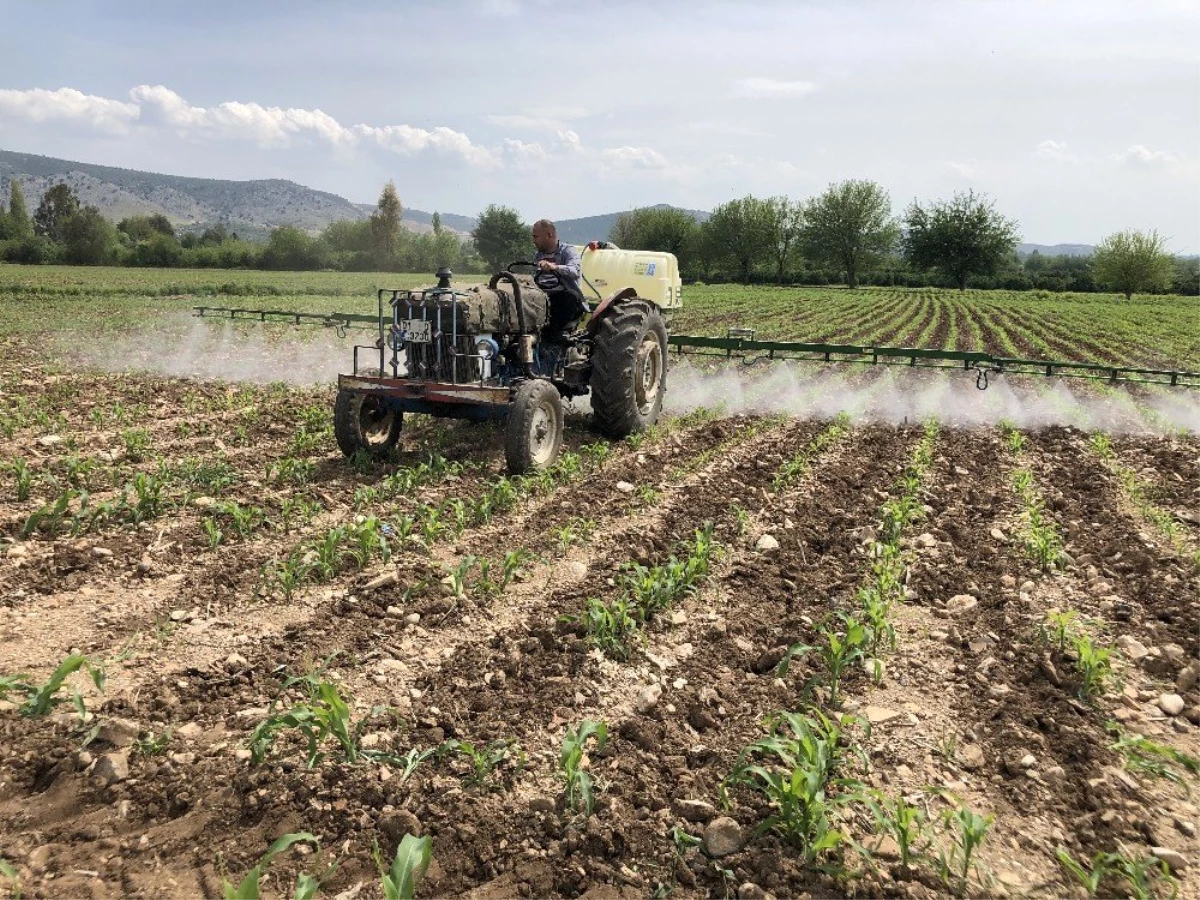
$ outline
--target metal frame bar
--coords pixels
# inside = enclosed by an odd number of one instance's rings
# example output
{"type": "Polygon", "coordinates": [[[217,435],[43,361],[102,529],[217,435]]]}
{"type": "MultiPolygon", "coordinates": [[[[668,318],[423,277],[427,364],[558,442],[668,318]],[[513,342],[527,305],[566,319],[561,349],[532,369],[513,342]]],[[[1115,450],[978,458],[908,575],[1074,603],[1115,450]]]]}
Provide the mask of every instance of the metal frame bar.
{"type": "Polygon", "coordinates": [[[668,343],[678,354],[729,358],[734,355],[761,354],[768,359],[891,365],[903,365],[912,368],[961,368],[965,370],[989,370],[995,373],[1028,374],[1079,378],[1112,382],[1143,383],[1180,387],[1200,388],[1200,372],[1043,360],[1031,360],[994,356],[988,353],[972,351],[952,351],[915,348],[773,341],[761,341],[735,334],[729,337],[669,336],[668,343]]]}

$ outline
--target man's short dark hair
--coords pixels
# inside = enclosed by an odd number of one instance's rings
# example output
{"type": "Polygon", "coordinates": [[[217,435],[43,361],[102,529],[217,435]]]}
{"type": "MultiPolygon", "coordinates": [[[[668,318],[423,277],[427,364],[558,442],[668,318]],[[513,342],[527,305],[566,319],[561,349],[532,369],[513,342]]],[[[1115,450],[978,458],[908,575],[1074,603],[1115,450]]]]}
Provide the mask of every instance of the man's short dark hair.
{"type": "Polygon", "coordinates": [[[547,231],[550,234],[556,236],[557,234],[555,223],[547,219],[541,219],[534,223],[533,228],[547,231]]]}

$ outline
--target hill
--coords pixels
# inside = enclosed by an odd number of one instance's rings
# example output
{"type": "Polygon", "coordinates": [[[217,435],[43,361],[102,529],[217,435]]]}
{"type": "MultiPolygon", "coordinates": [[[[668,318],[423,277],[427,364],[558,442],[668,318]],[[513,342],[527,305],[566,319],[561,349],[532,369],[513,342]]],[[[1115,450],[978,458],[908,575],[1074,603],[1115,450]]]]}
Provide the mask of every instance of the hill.
{"type": "Polygon", "coordinates": [[[1043,256],[1056,256],[1060,255],[1071,256],[1090,256],[1095,249],[1093,245],[1079,244],[1064,244],[1046,245],[1026,243],[1019,243],[1016,249],[1018,255],[1024,257],[1036,252],[1043,256]]]}
{"type": "MultiPolygon", "coordinates": [[[[607,238],[622,211],[605,214],[572,219],[556,220],[556,226],[560,239],[568,243],[581,244],[594,240],[607,238]]],[[[710,216],[709,212],[696,210],[683,210],[693,216],[697,222],[703,222],[710,216]]],[[[669,208],[669,204],[657,204],[652,208],[669,208]]]]}
{"type": "Polygon", "coordinates": [[[361,219],[366,216],[358,207],[338,195],[308,188],[283,179],[234,181],[166,175],[0,150],[0,196],[7,196],[9,180],[17,176],[32,210],[45,190],[61,181],[69,185],[84,203],[96,205],[106,217],[116,220],[132,215],[161,213],[182,229],[219,223],[248,236],[281,225],[294,225],[307,230],[317,230],[338,219],[361,219]]]}

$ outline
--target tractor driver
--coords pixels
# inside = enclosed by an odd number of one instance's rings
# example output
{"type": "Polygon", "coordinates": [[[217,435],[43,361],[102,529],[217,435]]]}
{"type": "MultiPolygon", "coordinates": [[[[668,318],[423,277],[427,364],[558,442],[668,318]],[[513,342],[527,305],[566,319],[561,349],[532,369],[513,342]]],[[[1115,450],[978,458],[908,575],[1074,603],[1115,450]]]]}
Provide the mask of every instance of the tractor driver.
{"type": "Polygon", "coordinates": [[[589,311],[580,286],[581,274],[581,256],[574,247],[559,240],[554,223],[543,218],[532,226],[532,239],[538,252],[534,262],[535,266],[534,281],[548,295],[550,309],[549,320],[543,330],[544,341],[563,344],[573,324],[589,311]]]}

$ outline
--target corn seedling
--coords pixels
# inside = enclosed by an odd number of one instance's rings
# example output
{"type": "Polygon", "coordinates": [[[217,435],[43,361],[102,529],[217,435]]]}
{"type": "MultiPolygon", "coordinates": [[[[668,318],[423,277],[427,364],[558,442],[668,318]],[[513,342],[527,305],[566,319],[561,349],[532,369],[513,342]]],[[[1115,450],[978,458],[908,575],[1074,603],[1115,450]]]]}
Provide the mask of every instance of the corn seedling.
{"type": "Polygon", "coordinates": [[[32,473],[25,460],[17,457],[9,465],[9,469],[13,476],[16,488],[16,498],[20,503],[29,499],[32,483],[32,473]]]}
{"type": "Polygon", "coordinates": [[[310,461],[289,456],[282,459],[267,468],[267,478],[277,482],[286,482],[297,485],[304,485],[311,482],[315,473],[315,464],[310,461]]]}
{"type": "Polygon", "coordinates": [[[1171,873],[1165,861],[1152,856],[1133,857],[1122,849],[1121,853],[1110,854],[1110,860],[1123,882],[1123,886],[1133,900],[1153,900],[1158,894],[1157,886],[1160,881],[1169,889],[1171,900],[1178,896],[1178,882],[1171,873]]]}
{"type": "Polygon", "coordinates": [[[823,626],[819,629],[820,642],[815,645],[793,644],[786,652],[777,667],[777,676],[784,677],[793,658],[815,652],[823,659],[826,671],[825,683],[830,693],[829,702],[831,706],[838,706],[841,680],[846,669],[855,662],[865,658],[867,649],[876,641],[867,628],[858,618],[844,613],[839,613],[843,628],[839,631],[823,626]]]}
{"type": "Polygon", "coordinates": [[[321,508],[319,504],[302,497],[290,497],[282,500],[280,513],[282,526],[284,531],[291,531],[294,526],[305,524],[313,519],[321,508]]]}
{"type": "Polygon", "coordinates": [[[148,454],[150,446],[150,435],[145,429],[130,429],[120,433],[124,446],[124,454],[131,462],[139,462],[144,460],[148,454]]]}
{"type": "Polygon", "coordinates": [[[1073,636],[1072,642],[1076,655],[1076,668],[1081,680],[1079,692],[1081,699],[1090,700],[1103,693],[1108,679],[1111,674],[1111,649],[1095,646],[1089,634],[1084,633],[1073,636]]]}
{"type": "Polygon", "coordinates": [[[805,863],[811,865],[823,854],[841,845],[847,838],[835,825],[839,808],[859,798],[860,782],[840,776],[842,753],[839,743],[850,717],[831,719],[817,711],[811,716],[788,712],[775,715],[767,721],[768,735],[742,749],[729,776],[723,781],[720,791],[723,802],[728,806],[729,790],[741,787],[759,793],[767,799],[772,811],[758,827],[758,833],[772,831],[801,851],[805,863]]]}
{"type": "Polygon", "coordinates": [[[209,548],[215,548],[223,541],[224,533],[214,518],[206,517],[201,521],[201,526],[203,531],[209,548]]]}
{"type": "MultiPolygon", "coordinates": [[[[297,843],[308,843],[319,848],[319,842],[315,836],[306,832],[285,834],[270,845],[266,853],[236,886],[222,876],[222,892],[225,900],[260,900],[260,881],[271,861],[297,843]]],[[[315,881],[311,878],[299,882],[296,897],[304,896],[311,898],[315,893],[317,884],[313,883],[309,891],[309,882],[315,881]]]]}
{"type": "Polygon", "coordinates": [[[1095,433],[1092,437],[1090,444],[1093,451],[1103,460],[1110,460],[1114,455],[1109,437],[1103,433],[1095,433]]]}
{"type": "Polygon", "coordinates": [[[1079,612],[1073,609],[1065,610],[1052,610],[1048,612],[1040,629],[1043,640],[1055,646],[1060,654],[1065,653],[1067,647],[1078,634],[1079,612]]]}
{"type": "MultiPolygon", "coordinates": [[[[48,714],[62,701],[58,694],[69,676],[82,669],[86,671],[99,691],[104,692],[106,680],[104,668],[91,662],[85,655],[71,654],[63,660],[45,683],[41,685],[34,685],[26,675],[0,676],[0,700],[10,693],[21,693],[27,697],[19,708],[20,714],[27,717],[40,717],[48,714]]],[[[75,691],[72,701],[82,719],[86,714],[81,696],[75,691]]]]}
{"type": "Polygon", "coordinates": [[[14,867],[6,860],[0,856],[0,877],[4,877],[10,881],[10,889],[12,900],[21,900],[22,896],[19,877],[14,867]]]}
{"type": "Polygon", "coordinates": [[[418,838],[406,833],[397,848],[391,866],[385,869],[377,843],[374,849],[374,856],[381,879],[385,900],[412,900],[417,887],[426,874],[432,859],[432,845],[431,838],[427,836],[418,838]]]}
{"type": "Polygon", "coordinates": [[[475,787],[487,787],[489,779],[500,765],[510,761],[517,770],[524,766],[526,756],[514,740],[497,740],[478,747],[469,742],[451,739],[445,742],[440,749],[442,753],[451,753],[465,757],[471,767],[464,779],[464,785],[475,787]]]}
{"type": "Polygon", "coordinates": [[[647,507],[655,506],[659,501],[661,497],[661,492],[649,485],[644,484],[638,487],[638,499],[640,504],[647,507]]]}
{"type": "Polygon", "coordinates": [[[354,763],[364,758],[373,759],[382,755],[360,749],[360,736],[371,716],[381,712],[382,708],[373,709],[371,715],[365,716],[356,723],[352,722],[348,705],[331,682],[313,676],[289,677],[284,683],[284,690],[299,683],[305,685],[309,694],[308,701],[294,705],[287,713],[272,712],[254,728],[248,742],[253,763],[258,764],[264,762],[281,730],[296,729],[307,739],[307,764],[311,769],[323,756],[320,747],[328,737],[333,737],[347,762],[354,763]]]}
{"type": "Polygon", "coordinates": [[[607,601],[592,597],[587,601],[582,617],[575,617],[575,621],[583,620],[589,643],[611,658],[626,661],[632,653],[632,643],[639,630],[639,622],[629,613],[629,602],[624,596],[607,601]]]}
{"type": "Polygon", "coordinates": [[[243,507],[235,501],[225,501],[216,504],[213,508],[215,512],[228,520],[234,534],[243,539],[248,537],[265,522],[265,516],[263,510],[258,507],[243,507]]]}
{"type": "Polygon", "coordinates": [[[520,548],[516,550],[506,551],[503,559],[500,586],[501,592],[506,589],[522,566],[534,559],[534,554],[528,548],[520,548]]]}
{"type": "Polygon", "coordinates": [[[445,580],[456,600],[462,600],[467,597],[466,582],[467,576],[474,567],[478,558],[472,554],[468,554],[460,560],[456,566],[448,567],[448,573],[445,580]]]}
{"type": "Polygon", "coordinates": [[[1026,509],[1027,527],[1025,538],[1026,549],[1030,556],[1045,570],[1055,567],[1062,567],[1064,562],[1063,545],[1053,520],[1046,517],[1040,502],[1033,502],[1026,509]]]}
{"type": "Polygon", "coordinates": [[[1167,779],[1181,786],[1191,796],[1187,775],[1200,775],[1200,758],[1155,741],[1141,734],[1126,734],[1114,723],[1109,723],[1108,728],[1118,739],[1108,748],[1122,755],[1126,769],[1140,774],[1167,779]]]}
{"type": "Polygon", "coordinates": [[[950,839],[949,849],[940,850],[938,863],[940,876],[944,884],[960,895],[965,893],[975,851],[984,840],[994,820],[994,815],[980,816],[965,806],[960,806],[953,810],[947,810],[943,815],[943,821],[947,826],[950,839]]]}
{"type": "Polygon", "coordinates": [[[391,760],[400,768],[400,784],[406,782],[416,771],[421,763],[434,756],[439,752],[440,747],[435,747],[421,751],[411,747],[405,755],[391,760]]]}
{"type": "Polygon", "coordinates": [[[25,539],[31,536],[36,532],[41,531],[55,537],[62,531],[71,500],[77,495],[74,491],[68,490],[58,496],[56,500],[44,504],[26,519],[19,533],[21,539],[25,539]]]}
{"type": "Polygon", "coordinates": [[[745,535],[749,529],[751,522],[751,515],[739,504],[735,502],[731,504],[730,509],[734,517],[736,534],[740,537],[745,535]]]}
{"type": "Polygon", "coordinates": [[[607,725],[604,721],[584,720],[575,728],[568,728],[563,740],[560,756],[560,768],[565,782],[566,804],[575,812],[590,816],[594,809],[595,801],[592,776],[583,768],[586,748],[589,738],[594,738],[594,747],[597,752],[601,751],[607,742],[607,725]]]}
{"type": "Polygon", "coordinates": [[[914,863],[928,860],[927,850],[932,846],[927,815],[920,806],[910,803],[902,796],[890,797],[874,791],[866,802],[874,817],[878,830],[891,836],[896,842],[902,868],[911,870],[914,863]]]}
{"type": "Polygon", "coordinates": [[[1096,853],[1090,865],[1076,861],[1065,848],[1059,846],[1056,850],[1056,857],[1065,874],[1085,890],[1088,898],[1098,898],[1100,886],[1115,873],[1110,854],[1102,851],[1096,853]]]}

